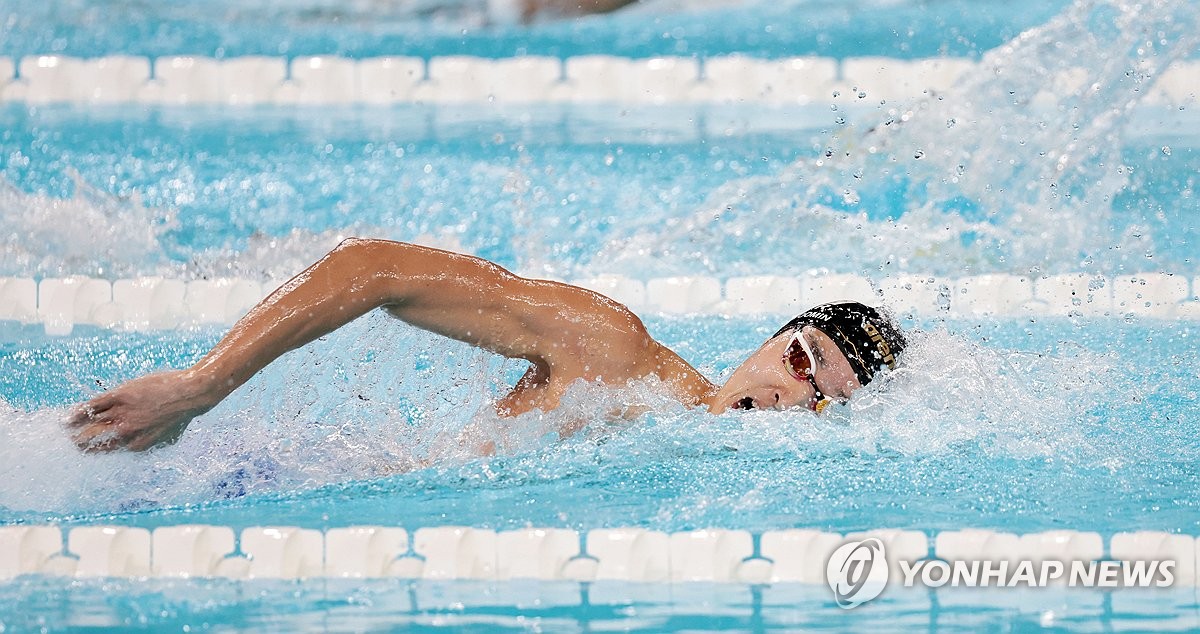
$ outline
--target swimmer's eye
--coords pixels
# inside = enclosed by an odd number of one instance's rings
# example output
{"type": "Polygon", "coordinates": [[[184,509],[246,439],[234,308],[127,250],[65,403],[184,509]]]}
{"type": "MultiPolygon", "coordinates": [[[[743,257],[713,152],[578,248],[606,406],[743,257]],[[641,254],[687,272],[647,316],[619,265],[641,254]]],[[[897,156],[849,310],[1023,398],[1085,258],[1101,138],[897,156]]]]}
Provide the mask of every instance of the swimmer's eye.
{"type": "Polygon", "coordinates": [[[785,351],[783,357],[783,362],[789,373],[799,381],[809,381],[814,373],[813,359],[814,355],[799,331],[796,331],[794,336],[785,351]]]}
{"type": "Polygon", "coordinates": [[[815,380],[815,372],[813,360],[817,355],[804,339],[801,331],[797,329],[783,356],[783,362],[789,373],[798,381],[810,383],[814,394],[808,405],[811,410],[818,413],[828,404],[828,400],[822,393],[815,380]]]}

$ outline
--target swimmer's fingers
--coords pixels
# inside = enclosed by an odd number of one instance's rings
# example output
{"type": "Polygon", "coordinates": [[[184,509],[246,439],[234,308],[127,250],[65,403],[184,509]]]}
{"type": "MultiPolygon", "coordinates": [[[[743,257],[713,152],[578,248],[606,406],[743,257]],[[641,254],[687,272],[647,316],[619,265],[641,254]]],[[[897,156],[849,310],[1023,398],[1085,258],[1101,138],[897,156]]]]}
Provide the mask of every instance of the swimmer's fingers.
{"type": "Polygon", "coordinates": [[[97,452],[106,452],[124,449],[135,451],[144,451],[158,446],[173,444],[180,439],[185,429],[184,425],[170,429],[150,428],[139,426],[106,413],[100,415],[88,425],[72,430],[72,440],[80,450],[86,453],[97,452]]]}
{"type": "Polygon", "coordinates": [[[105,421],[94,423],[77,431],[71,439],[82,452],[98,452],[111,451],[118,448],[124,444],[118,425],[111,421],[105,421]]]}
{"type": "Polygon", "coordinates": [[[119,391],[112,391],[98,395],[87,402],[86,404],[96,411],[103,411],[108,409],[120,401],[119,391]]]}
{"type": "Polygon", "coordinates": [[[108,393],[97,397],[75,407],[72,411],[71,417],[67,421],[68,427],[76,427],[86,425],[99,419],[100,416],[109,410],[118,402],[119,398],[114,393],[108,393]]]}
{"type": "Polygon", "coordinates": [[[91,422],[94,412],[85,405],[80,405],[73,408],[70,412],[70,416],[65,422],[65,426],[69,429],[75,429],[83,426],[91,422]]]}
{"type": "Polygon", "coordinates": [[[68,430],[75,430],[87,427],[93,424],[106,420],[104,412],[99,413],[85,407],[80,407],[73,412],[71,416],[66,422],[66,426],[68,430]]]}
{"type": "Polygon", "coordinates": [[[127,447],[134,440],[146,431],[130,421],[121,407],[115,406],[101,412],[90,414],[88,424],[75,428],[71,431],[72,439],[78,448],[85,452],[107,452],[127,447]]]}

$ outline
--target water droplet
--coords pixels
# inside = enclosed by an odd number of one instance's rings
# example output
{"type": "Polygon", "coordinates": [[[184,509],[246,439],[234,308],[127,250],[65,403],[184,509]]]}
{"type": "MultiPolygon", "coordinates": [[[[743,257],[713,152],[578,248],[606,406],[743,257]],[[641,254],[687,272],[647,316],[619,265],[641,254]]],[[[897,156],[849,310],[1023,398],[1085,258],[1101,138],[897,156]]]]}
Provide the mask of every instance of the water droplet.
{"type": "Polygon", "coordinates": [[[1161,152],[1166,156],[1171,156],[1172,151],[1170,146],[1164,146],[1161,148],[1161,152]]]}
{"type": "Polygon", "coordinates": [[[951,300],[949,287],[945,284],[939,285],[936,303],[939,311],[946,312],[950,311],[951,300]]]}

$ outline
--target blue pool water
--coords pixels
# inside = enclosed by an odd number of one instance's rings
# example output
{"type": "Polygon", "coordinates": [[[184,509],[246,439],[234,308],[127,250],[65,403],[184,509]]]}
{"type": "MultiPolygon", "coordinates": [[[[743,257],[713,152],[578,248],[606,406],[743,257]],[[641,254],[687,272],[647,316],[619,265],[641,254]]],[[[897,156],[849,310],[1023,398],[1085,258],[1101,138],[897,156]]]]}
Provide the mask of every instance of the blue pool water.
{"type": "Polygon", "coordinates": [[[937,1],[854,0],[846,3],[815,0],[713,2],[708,0],[648,0],[622,12],[580,21],[547,21],[526,27],[489,23],[483,0],[414,0],[390,2],[275,1],[211,0],[201,3],[172,0],[150,3],[133,0],[99,3],[82,0],[55,0],[41,4],[0,0],[0,55],[18,56],[51,53],[88,57],[119,53],[153,56],[182,54],[287,56],[333,54],[360,57],[402,54],[424,57],[455,54],[487,56],[607,54],[634,57],[667,55],[700,56],[741,53],[764,57],[811,55],[841,57],[876,55],[905,58],[945,55],[974,57],[1049,19],[1069,3],[1064,0],[1031,0],[975,2],[969,0],[937,1]]]}
{"type": "MultiPolygon", "coordinates": [[[[581,388],[564,411],[500,422],[490,412],[489,400],[519,376],[520,363],[504,363],[375,315],[275,364],[218,408],[198,420],[178,445],[146,455],[80,456],[52,432],[61,408],[91,392],[91,379],[111,384],[155,368],[187,366],[218,339],[217,331],[144,335],[95,332],[64,339],[12,332],[0,355],[1,388],[12,409],[2,436],[5,521],[159,525],[210,523],[243,527],[271,521],[320,529],[354,524],[467,525],[509,529],[532,525],[580,529],[632,525],[671,531],[717,526],[758,532],[794,526],[844,532],[883,526],[934,531],[966,526],[1030,533],[1064,527],[1108,533],[1141,529],[1200,533],[1195,462],[1197,368],[1176,358],[1180,349],[1195,349],[1196,327],[1154,322],[1040,320],[1012,323],[924,322],[905,372],[822,418],[795,412],[753,412],[711,417],[676,406],[648,387],[609,398],[581,388]],[[612,398],[657,404],[659,412],[616,424],[602,415],[612,398]],[[502,455],[481,461],[457,439],[498,439],[502,455]],[[578,416],[595,417],[587,431],[560,442],[554,432],[578,416]]],[[[712,317],[650,321],[652,332],[714,378],[728,371],[778,325],[765,319],[731,320],[712,317]]]]}
{"type": "MultiPolygon", "coordinates": [[[[1119,162],[1121,182],[1070,200],[1056,213],[1034,210],[985,190],[998,185],[1019,188],[1026,179],[1043,180],[1056,161],[1044,157],[1006,173],[981,164],[948,190],[932,157],[897,154],[852,156],[842,164],[821,164],[828,147],[862,130],[843,130],[827,106],[792,109],[700,108],[629,110],[599,107],[328,109],[304,111],[264,108],[231,113],[197,108],[138,110],[0,106],[0,240],[9,254],[0,262],[2,275],[237,275],[265,281],[286,279],[337,243],[337,236],[355,234],[409,240],[420,237],[487,257],[524,273],[572,279],[609,271],[637,278],[679,274],[772,275],[820,269],[879,277],[904,272],[952,276],[993,272],[1027,274],[1077,272],[1116,275],[1158,270],[1197,275],[1196,174],[1200,164],[1200,137],[1168,131],[1197,123],[1189,114],[1149,108],[1115,140],[1118,144],[1080,167],[1083,178],[1097,178],[1110,160],[1119,162]],[[1076,214],[1058,244],[1040,234],[1067,212],[1076,214]],[[776,131],[745,130],[746,119],[780,120],[776,131]],[[859,245],[883,236],[890,248],[866,250],[859,245]]],[[[940,148],[937,137],[918,141],[930,156],[940,148]]],[[[977,155],[1002,160],[1001,147],[983,147],[977,155]]],[[[855,111],[872,122],[883,107],[855,111]]],[[[1108,128],[1087,130],[1099,138],[1108,128]]]]}
{"type": "Polygon", "coordinates": [[[68,588],[43,580],[30,581],[36,592],[13,593],[10,586],[0,586],[0,596],[18,617],[8,620],[17,630],[105,628],[127,631],[225,631],[233,623],[244,629],[280,631],[375,631],[379,630],[554,631],[976,631],[1186,631],[1194,626],[1197,605],[1191,593],[1153,593],[1125,602],[1111,596],[1051,589],[1015,590],[1006,605],[979,604],[971,594],[952,598],[913,592],[888,593],[873,603],[849,612],[832,606],[826,587],[790,585],[767,587],[708,585],[689,587],[640,584],[597,584],[587,588],[565,583],[518,583],[501,585],[476,582],[331,581],[323,583],[196,581],[78,582],[68,588]]]}
{"type": "MultiPolygon", "coordinates": [[[[291,275],[348,234],[422,240],[477,253],[524,273],[570,279],[615,271],[639,279],[682,273],[726,276],[834,271],[867,275],[1085,272],[1111,275],[1161,270],[1196,277],[1198,139],[1193,111],[1144,101],[1145,71],[1195,54],[1195,6],[1157,2],[1123,14],[1119,4],[989,3],[963,17],[963,3],[764,4],[620,14],[579,22],[482,29],[460,15],[363,22],[356,8],[221,5],[221,12],[170,2],[147,7],[129,24],[87,2],[0,8],[0,54],[350,54],[578,54],[682,54],[972,56],[989,63],[949,94],[907,105],[870,100],[805,108],[408,107],[323,109],[0,107],[0,276],[240,276],[271,283],[291,275]],[[1076,94],[1053,87],[1054,72],[1079,65],[1099,89],[1076,94]],[[995,47],[1029,26],[1038,28],[1007,47],[995,47]],[[327,29],[328,11],[348,15],[327,29]]],[[[489,404],[524,369],[374,314],[272,366],[195,424],[179,444],[147,454],[80,456],[57,429],[67,407],[101,388],[149,371],[191,363],[222,335],[216,328],[135,334],[80,327],[69,337],[47,337],[40,326],[0,325],[0,523],[163,525],[466,525],[505,529],[529,526],[772,529],[804,527],[840,532],[874,528],[1133,531],[1200,533],[1197,324],[1146,318],[907,318],[918,334],[902,369],[819,418],[795,411],[711,415],[672,405],[653,384],[610,393],[580,385],[558,412],[497,421],[489,404]],[[654,406],[654,413],[614,422],[608,411],[631,402],[654,406]],[[497,440],[500,455],[483,460],[465,448],[497,440]],[[581,416],[590,423],[561,442],[556,431],[581,416]]],[[[0,585],[0,628],[329,629],[454,626],[481,629],[1059,628],[1084,630],[1194,626],[1200,616],[1191,590],[1134,601],[1102,593],[1042,593],[993,603],[939,593],[893,594],[849,617],[833,607],[823,588],[545,584],[532,589],[499,584],[187,582],[29,578],[0,585]]],[[[786,317],[646,316],[651,332],[715,380],[727,373],[786,317]]]]}

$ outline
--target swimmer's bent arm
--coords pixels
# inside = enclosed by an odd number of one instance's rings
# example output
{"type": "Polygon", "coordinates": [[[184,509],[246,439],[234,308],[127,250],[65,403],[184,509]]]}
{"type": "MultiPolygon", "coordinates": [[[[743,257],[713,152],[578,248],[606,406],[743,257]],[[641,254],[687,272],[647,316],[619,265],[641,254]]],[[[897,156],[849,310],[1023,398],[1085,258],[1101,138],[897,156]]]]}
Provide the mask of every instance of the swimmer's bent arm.
{"type": "Polygon", "coordinates": [[[77,409],[69,422],[76,445],[85,450],[109,450],[123,447],[139,451],[178,439],[192,418],[206,412],[276,358],[334,330],[375,308],[385,307],[396,316],[416,326],[508,356],[546,364],[556,347],[551,341],[569,340],[586,329],[593,338],[603,331],[609,337],[646,336],[640,322],[621,306],[602,296],[563,284],[524,279],[479,258],[409,244],[380,240],[348,239],[312,266],[280,287],[243,317],[215,347],[191,368],[141,377],[93,399],[77,409]],[[625,327],[607,322],[627,322],[625,327]]]}

